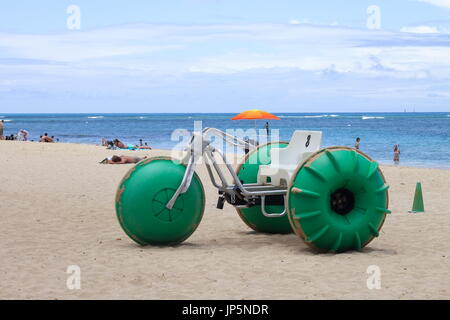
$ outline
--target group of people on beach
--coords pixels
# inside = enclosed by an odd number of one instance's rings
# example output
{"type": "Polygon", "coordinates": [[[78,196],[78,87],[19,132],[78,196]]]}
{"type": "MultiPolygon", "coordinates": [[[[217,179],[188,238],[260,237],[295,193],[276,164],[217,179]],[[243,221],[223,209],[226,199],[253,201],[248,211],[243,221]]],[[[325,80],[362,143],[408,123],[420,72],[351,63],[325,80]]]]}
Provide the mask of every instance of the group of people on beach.
{"type": "MultiPolygon", "coordinates": [[[[146,150],[153,149],[145,142],[141,139],[139,140],[140,144],[138,145],[124,143],[118,139],[110,140],[103,138],[102,141],[102,146],[104,146],[108,149],[146,150]]],[[[9,140],[28,141],[29,133],[27,130],[21,129],[16,135],[12,134],[4,137],[4,120],[0,120],[0,140],[9,140]]],[[[103,160],[99,163],[119,164],[130,163],[136,163],[142,160],[140,157],[119,156],[115,155],[114,156],[103,160]]],[[[393,148],[393,160],[395,164],[399,164],[400,160],[400,146],[396,143],[393,148]]],[[[59,140],[53,136],[49,136],[47,132],[39,137],[39,142],[52,143],[59,140]]],[[[354,146],[355,149],[359,150],[361,141],[360,137],[357,137],[354,146]]],[[[264,127],[266,129],[268,136],[270,131],[268,122],[267,121],[264,127]]]]}
{"type": "MultiPolygon", "coordinates": [[[[28,131],[24,129],[20,129],[17,134],[12,134],[5,136],[4,135],[4,122],[3,118],[0,122],[0,140],[22,141],[29,141],[29,133],[28,131]]],[[[48,136],[48,133],[44,133],[46,134],[40,136],[39,141],[40,142],[52,142],[59,141],[59,139],[57,139],[53,136],[48,136]]]]}
{"type": "Polygon", "coordinates": [[[28,141],[29,133],[27,130],[22,129],[21,128],[17,134],[12,134],[4,136],[4,122],[3,118],[0,122],[0,140],[11,140],[24,141],[28,141]]]}
{"type": "MultiPolygon", "coordinates": [[[[400,146],[399,144],[395,144],[393,148],[393,158],[394,164],[399,164],[400,160],[400,146]]],[[[360,144],[361,140],[360,137],[357,137],[354,146],[354,148],[358,150],[360,149],[360,144]]]]}
{"type": "MultiPolygon", "coordinates": [[[[53,136],[48,136],[48,133],[46,133],[42,136],[40,136],[40,138],[39,142],[50,143],[54,143],[55,141],[55,137],[53,136]]],[[[57,138],[56,141],[59,141],[57,138]]]]}
{"type": "Polygon", "coordinates": [[[119,140],[120,139],[108,140],[102,138],[102,146],[106,146],[107,149],[122,149],[137,150],[141,149],[145,150],[149,150],[153,149],[149,146],[148,146],[146,142],[144,144],[142,139],[140,139],[140,145],[128,144],[126,144],[119,140]]]}
{"type": "MultiPolygon", "coordinates": [[[[102,146],[104,146],[108,149],[113,150],[119,149],[134,150],[151,150],[152,148],[145,142],[141,138],[139,141],[139,145],[131,144],[126,144],[119,140],[120,139],[108,140],[102,137],[102,146]]],[[[148,157],[143,157],[120,155],[112,155],[114,156],[103,159],[100,163],[103,164],[133,164],[137,163],[142,160],[148,157]]]]}

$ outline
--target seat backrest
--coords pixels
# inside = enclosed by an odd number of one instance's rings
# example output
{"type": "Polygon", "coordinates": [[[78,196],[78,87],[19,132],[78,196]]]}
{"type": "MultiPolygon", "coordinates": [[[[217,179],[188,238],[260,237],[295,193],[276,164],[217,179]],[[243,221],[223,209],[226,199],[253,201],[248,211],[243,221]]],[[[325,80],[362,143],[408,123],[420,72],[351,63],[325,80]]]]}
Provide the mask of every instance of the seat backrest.
{"type": "Polygon", "coordinates": [[[320,148],[322,135],[322,131],[308,131],[296,130],[293,134],[290,141],[288,146],[284,148],[271,148],[271,166],[275,167],[280,166],[297,166],[303,159],[304,154],[318,151],[320,148]]]}
{"type": "Polygon", "coordinates": [[[321,145],[322,131],[305,131],[297,130],[293,133],[289,146],[294,148],[297,150],[304,152],[315,152],[319,150],[321,145]]]}

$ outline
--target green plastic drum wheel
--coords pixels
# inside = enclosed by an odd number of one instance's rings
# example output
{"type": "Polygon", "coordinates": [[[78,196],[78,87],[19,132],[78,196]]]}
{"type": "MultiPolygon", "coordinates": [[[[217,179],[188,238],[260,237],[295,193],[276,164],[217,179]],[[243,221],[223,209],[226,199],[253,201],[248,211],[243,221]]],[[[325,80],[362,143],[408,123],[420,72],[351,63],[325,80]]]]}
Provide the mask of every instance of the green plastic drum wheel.
{"type": "Polygon", "coordinates": [[[194,232],[202,219],[205,205],[205,200],[203,186],[198,176],[194,174],[191,184],[186,193],[180,195],[171,210],[167,209],[166,205],[180,185],[186,169],[184,165],[168,157],[156,157],[141,161],[127,173],[119,185],[116,196],[116,214],[122,228],[129,237],[141,245],[174,245],[182,242],[194,232]]]}
{"type": "Polygon", "coordinates": [[[298,167],[290,183],[288,198],[288,216],[295,233],[304,239],[306,243],[320,251],[344,252],[350,250],[359,250],[368,244],[373,238],[378,236],[386,216],[389,212],[388,207],[388,186],[378,164],[360,151],[345,147],[330,147],[322,150],[314,154],[298,167]]]}
{"type": "MultiPolygon", "coordinates": [[[[242,220],[253,230],[264,233],[281,234],[291,233],[292,231],[287,215],[280,217],[269,218],[264,216],[261,210],[261,206],[260,205],[242,209],[236,208],[237,211],[242,220]]],[[[287,146],[288,142],[277,142],[275,143],[270,143],[260,146],[255,150],[246,155],[242,164],[238,167],[237,172],[239,178],[244,184],[251,183],[257,183],[257,176],[260,164],[266,165],[270,164],[270,149],[273,147],[283,148],[287,146]]],[[[284,211],[284,206],[276,205],[266,206],[266,211],[269,213],[278,213],[284,211]]]]}

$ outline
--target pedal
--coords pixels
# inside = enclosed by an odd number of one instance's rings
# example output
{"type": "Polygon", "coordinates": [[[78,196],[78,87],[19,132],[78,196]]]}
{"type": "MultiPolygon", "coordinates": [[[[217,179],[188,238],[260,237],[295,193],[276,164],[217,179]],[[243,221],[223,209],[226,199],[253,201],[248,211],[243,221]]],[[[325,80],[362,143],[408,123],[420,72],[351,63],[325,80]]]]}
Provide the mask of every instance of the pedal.
{"type": "Polygon", "coordinates": [[[219,209],[221,209],[222,210],[224,206],[225,198],[223,195],[220,195],[218,198],[217,204],[216,208],[219,209]]]}

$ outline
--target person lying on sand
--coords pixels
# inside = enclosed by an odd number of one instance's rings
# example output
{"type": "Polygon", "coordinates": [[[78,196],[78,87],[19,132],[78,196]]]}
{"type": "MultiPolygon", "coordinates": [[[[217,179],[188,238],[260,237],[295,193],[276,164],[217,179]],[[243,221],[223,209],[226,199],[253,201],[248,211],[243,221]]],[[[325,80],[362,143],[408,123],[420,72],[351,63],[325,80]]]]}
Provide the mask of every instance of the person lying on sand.
{"type": "Polygon", "coordinates": [[[121,149],[131,149],[129,150],[138,149],[144,149],[149,150],[153,149],[151,147],[146,145],[144,146],[132,145],[134,144],[125,145],[124,143],[117,139],[116,138],[113,142],[114,146],[121,149]]]}
{"type": "Polygon", "coordinates": [[[99,163],[104,164],[134,164],[139,162],[142,160],[148,158],[146,157],[135,157],[122,155],[120,156],[115,155],[109,158],[106,158],[99,163]]]}

